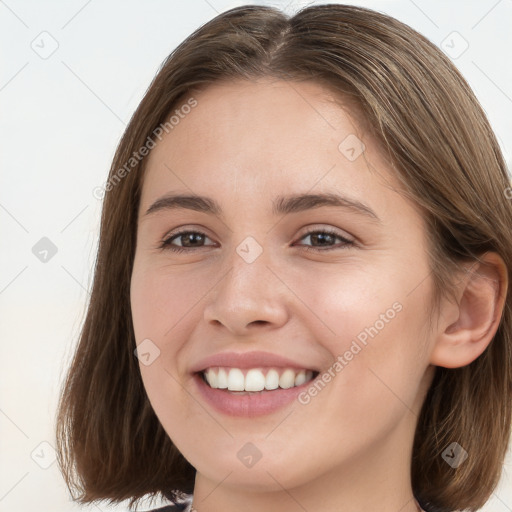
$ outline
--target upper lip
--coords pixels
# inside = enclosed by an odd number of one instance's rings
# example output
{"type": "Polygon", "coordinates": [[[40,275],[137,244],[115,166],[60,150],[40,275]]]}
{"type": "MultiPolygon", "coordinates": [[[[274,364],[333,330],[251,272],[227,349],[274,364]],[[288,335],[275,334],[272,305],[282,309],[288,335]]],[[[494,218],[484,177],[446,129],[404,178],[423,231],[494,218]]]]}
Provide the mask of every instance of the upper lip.
{"type": "Polygon", "coordinates": [[[241,353],[229,352],[215,354],[203,359],[191,367],[191,373],[201,372],[211,367],[231,367],[245,369],[263,367],[274,367],[298,369],[310,369],[317,372],[317,370],[312,368],[307,364],[303,364],[273,353],[258,351],[241,353]]]}

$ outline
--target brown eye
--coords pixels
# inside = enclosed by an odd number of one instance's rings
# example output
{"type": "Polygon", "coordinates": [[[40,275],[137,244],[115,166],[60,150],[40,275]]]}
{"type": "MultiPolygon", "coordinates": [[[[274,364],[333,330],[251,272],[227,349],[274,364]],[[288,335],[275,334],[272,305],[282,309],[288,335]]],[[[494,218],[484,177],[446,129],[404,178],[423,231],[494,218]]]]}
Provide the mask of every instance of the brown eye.
{"type": "Polygon", "coordinates": [[[161,248],[170,250],[178,252],[189,250],[200,247],[205,247],[201,244],[205,242],[203,241],[208,238],[204,233],[196,231],[183,231],[176,233],[166,239],[162,243],[161,248]],[[182,239],[180,244],[174,244],[173,241],[182,239]]]}
{"type": "Polygon", "coordinates": [[[346,248],[354,245],[354,242],[342,236],[333,230],[325,229],[321,230],[317,229],[315,230],[311,230],[304,235],[301,240],[309,238],[313,245],[304,247],[305,250],[312,250],[325,251],[340,248],[346,248]],[[335,244],[335,239],[341,240],[341,244],[333,246],[330,244],[335,244]]]}
{"type": "MultiPolygon", "coordinates": [[[[305,250],[327,251],[329,250],[346,248],[354,245],[354,242],[342,236],[335,231],[326,229],[311,230],[301,237],[301,241],[309,238],[311,245],[301,247],[305,250]],[[336,240],[342,241],[336,246],[336,240]]],[[[165,239],[161,245],[161,249],[170,250],[174,252],[184,252],[208,246],[204,244],[205,240],[209,239],[207,235],[198,231],[183,231],[173,234],[165,239]],[[172,242],[177,240],[181,242],[177,244],[172,242]]]]}

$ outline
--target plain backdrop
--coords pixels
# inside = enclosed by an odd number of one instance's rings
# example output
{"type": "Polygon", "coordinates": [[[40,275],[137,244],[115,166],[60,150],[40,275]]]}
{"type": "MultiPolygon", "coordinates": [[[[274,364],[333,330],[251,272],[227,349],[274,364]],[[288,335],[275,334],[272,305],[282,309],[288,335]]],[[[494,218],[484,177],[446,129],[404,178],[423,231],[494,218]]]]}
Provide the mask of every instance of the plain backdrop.
{"type": "MultiPolygon", "coordinates": [[[[59,388],[79,333],[89,295],[98,236],[101,202],[93,196],[93,189],[105,182],[114,151],[127,123],[164,58],[192,31],[223,11],[245,3],[261,3],[278,6],[291,13],[307,3],[298,1],[246,2],[222,0],[158,1],[96,0],[38,1],[0,0],[0,37],[3,61],[0,73],[1,143],[0,224],[1,228],[0,293],[1,320],[0,399],[0,510],[12,512],[45,511],[61,512],[81,510],[70,498],[55,461],[54,419],[59,388]]],[[[512,45],[512,0],[435,1],[429,0],[372,0],[347,2],[380,10],[409,24],[447,52],[470,83],[488,115],[509,163],[512,150],[512,70],[510,52],[512,45]]],[[[509,454],[500,486],[484,510],[488,512],[512,512],[511,458],[509,454]]],[[[126,506],[110,508],[103,504],[86,507],[86,511],[127,510],[126,506]]]]}

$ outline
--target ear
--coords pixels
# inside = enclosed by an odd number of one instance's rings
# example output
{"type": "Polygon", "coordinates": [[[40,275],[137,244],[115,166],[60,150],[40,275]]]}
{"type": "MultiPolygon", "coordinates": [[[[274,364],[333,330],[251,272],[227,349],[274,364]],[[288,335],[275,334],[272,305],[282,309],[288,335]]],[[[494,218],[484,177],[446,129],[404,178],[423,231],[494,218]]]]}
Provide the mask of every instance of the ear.
{"type": "Polygon", "coordinates": [[[430,359],[431,364],[448,368],[454,368],[466,366],[479,357],[491,342],[498,328],[501,318],[508,287],[508,275],[506,266],[503,260],[496,252],[484,253],[477,261],[465,268],[462,279],[457,285],[457,303],[445,301],[441,307],[435,343],[430,359]]]}

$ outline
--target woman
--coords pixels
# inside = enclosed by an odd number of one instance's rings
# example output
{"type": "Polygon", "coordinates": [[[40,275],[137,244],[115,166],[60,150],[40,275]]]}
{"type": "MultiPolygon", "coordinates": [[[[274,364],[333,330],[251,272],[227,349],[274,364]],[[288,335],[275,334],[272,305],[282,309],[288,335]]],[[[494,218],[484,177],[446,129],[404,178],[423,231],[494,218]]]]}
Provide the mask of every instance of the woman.
{"type": "Polygon", "coordinates": [[[81,504],[103,499],[115,502],[161,493],[175,503],[200,512],[318,510],[443,511],[481,508],[497,484],[510,436],[512,384],[511,293],[508,284],[512,267],[512,208],[505,192],[510,183],[497,141],[474,94],[448,59],[424,37],[395,19],[370,10],[338,4],[307,7],[290,18],[271,7],[245,6],[221,14],[186,39],[164,63],[134,115],[118,147],[106,187],[97,264],[91,301],[75,357],[62,392],[57,427],[60,466],[69,488],[78,490],[81,504]]]}

